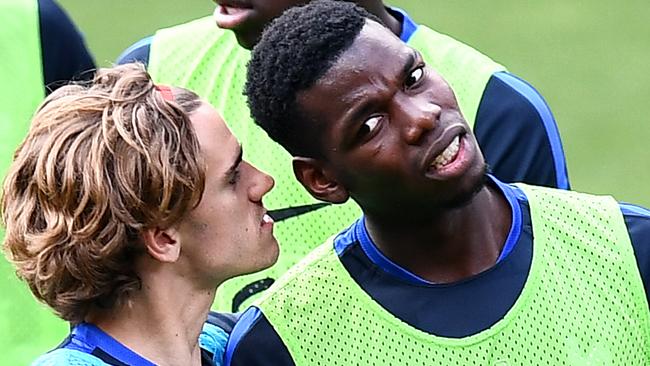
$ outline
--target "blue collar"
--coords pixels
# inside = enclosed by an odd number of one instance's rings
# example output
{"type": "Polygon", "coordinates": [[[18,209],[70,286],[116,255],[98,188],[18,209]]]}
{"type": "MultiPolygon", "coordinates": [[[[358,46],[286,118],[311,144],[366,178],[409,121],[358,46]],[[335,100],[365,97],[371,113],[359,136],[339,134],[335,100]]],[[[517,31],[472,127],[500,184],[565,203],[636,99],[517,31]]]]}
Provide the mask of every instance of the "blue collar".
{"type": "Polygon", "coordinates": [[[64,348],[77,350],[89,354],[94,354],[95,350],[99,349],[112,357],[125,364],[133,366],[154,366],[156,365],[134,352],[106,333],[96,326],[88,323],[81,323],[74,327],[71,333],[70,342],[64,348]]]}
{"type": "MultiPolygon", "coordinates": [[[[393,262],[380,251],[373,242],[369,235],[366,227],[364,218],[362,217],[348,230],[341,235],[347,237],[354,235],[364,252],[373,263],[386,272],[401,279],[417,284],[426,284],[431,285],[433,283],[422,278],[393,262]]],[[[496,263],[498,263],[507,257],[509,253],[513,250],[520,237],[522,226],[522,214],[520,205],[518,200],[526,198],[522,192],[516,187],[502,183],[490,174],[489,178],[500,190],[506,198],[510,207],[512,214],[512,223],[509,231],[508,236],[496,263]]],[[[337,252],[341,254],[344,248],[337,248],[337,252]]],[[[336,242],[352,242],[344,239],[336,242]]]]}
{"type": "Polygon", "coordinates": [[[399,20],[402,25],[402,31],[401,29],[400,39],[407,44],[409,40],[418,27],[418,24],[414,22],[406,12],[402,9],[395,7],[387,7],[388,11],[399,20]]]}

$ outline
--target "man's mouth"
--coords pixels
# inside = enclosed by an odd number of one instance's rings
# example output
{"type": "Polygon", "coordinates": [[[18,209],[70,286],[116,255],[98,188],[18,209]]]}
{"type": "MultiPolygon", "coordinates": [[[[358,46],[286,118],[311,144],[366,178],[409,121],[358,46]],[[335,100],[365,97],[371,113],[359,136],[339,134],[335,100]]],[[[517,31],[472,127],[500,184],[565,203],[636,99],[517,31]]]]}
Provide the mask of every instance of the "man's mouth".
{"type": "Polygon", "coordinates": [[[272,217],[266,213],[265,213],[262,218],[260,225],[260,226],[265,227],[272,227],[274,223],[274,221],[272,217]]]}
{"type": "Polygon", "coordinates": [[[244,4],[238,3],[224,3],[223,4],[219,4],[215,10],[214,15],[214,19],[219,27],[225,29],[233,29],[246,20],[252,10],[252,8],[244,4]]]}
{"type": "Polygon", "coordinates": [[[458,156],[463,144],[463,137],[467,132],[461,123],[453,123],[442,131],[442,132],[431,144],[425,155],[421,166],[426,175],[428,174],[441,169],[454,162],[458,156]]]}
{"type": "Polygon", "coordinates": [[[460,136],[456,135],[447,147],[438,155],[434,159],[429,168],[440,169],[447,165],[455,159],[459,151],[460,143],[460,136]]]}

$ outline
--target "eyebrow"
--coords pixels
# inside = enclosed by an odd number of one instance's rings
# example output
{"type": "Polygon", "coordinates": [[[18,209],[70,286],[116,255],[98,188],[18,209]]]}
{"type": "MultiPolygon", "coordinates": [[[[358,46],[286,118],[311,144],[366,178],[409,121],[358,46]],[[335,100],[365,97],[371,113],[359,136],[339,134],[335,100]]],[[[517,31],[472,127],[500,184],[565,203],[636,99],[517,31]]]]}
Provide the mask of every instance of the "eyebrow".
{"type": "Polygon", "coordinates": [[[226,172],[225,176],[229,178],[233,175],[238,167],[241,163],[243,158],[243,148],[241,144],[239,146],[239,151],[236,158],[233,163],[226,172]]]}
{"type": "MultiPolygon", "coordinates": [[[[369,113],[374,107],[376,102],[370,99],[355,105],[343,116],[343,120],[346,126],[350,126],[351,122],[355,121],[361,118],[365,115],[369,113]]],[[[410,73],[414,66],[420,61],[421,57],[418,51],[412,48],[409,48],[410,51],[404,64],[402,68],[400,77],[403,78],[410,73]]]]}
{"type": "Polygon", "coordinates": [[[402,71],[402,76],[409,74],[415,65],[417,63],[418,63],[421,57],[418,51],[412,48],[410,48],[410,52],[404,65],[402,71]]]}

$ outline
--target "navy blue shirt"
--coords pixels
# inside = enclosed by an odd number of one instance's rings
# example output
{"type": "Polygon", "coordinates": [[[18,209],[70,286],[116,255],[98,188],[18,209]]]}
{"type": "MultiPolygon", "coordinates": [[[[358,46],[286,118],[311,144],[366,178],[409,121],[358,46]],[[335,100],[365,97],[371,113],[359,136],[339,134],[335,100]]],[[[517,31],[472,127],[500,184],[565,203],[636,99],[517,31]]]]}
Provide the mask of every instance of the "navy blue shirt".
{"type": "MultiPolygon", "coordinates": [[[[553,115],[541,95],[530,84],[507,72],[499,72],[492,75],[487,84],[480,102],[474,127],[475,135],[492,173],[504,182],[523,182],[536,185],[566,189],[570,188],[565,158],[558,130],[553,115]]],[[[138,42],[126,50],[118,59],[118,64],[137,61],[148,64],[150,47],[153,37],[148,37],[138,42]]],[[[400,37],[404,42],[408,41],[418,26],[406,13],[399,9],[388,9],[402,24],[402,32],[400,37]]]]}
{"type": "MultiPolygon", "coordinates": [[[[513,218],[510,230],[497,263],[491,268],[471,278],[451,284],[437,285],[420,278],[387,258],[380,252],[369,237],[362,218],[335,238],[334,247],[343,265],[359,286],[384,308],[408,324],[425,332],[445,337],[459,338],[475,334],[487,329],[505,316],[520,295],[527,278],[532,261],[533,249],[533,234],[529,206],[525,195],[516,187],[493,180],[491,184],[499,188],[509,203],[513,218]],[[426,303],[426,312],[422,311],[422,303],[426,303]]],[[[256,308],[251,308],[244,313],[232,332],[226,350],[225,365],[295,365],[290,355],[280,338],[263,314],[256,308]]],[[[629,204],[619,204],[631,239],[647,297],[650,294],[650,210],[629,204]]]]}
{"type": "Polygon", "coordinates": [[[85,80],[91,78],[95,67],[94,61],[84,42],[83,38],[68,16],[53,0],[38,0],[38,5],[42,61],[44,81],[47,94],[71,80],[85,80]]]}

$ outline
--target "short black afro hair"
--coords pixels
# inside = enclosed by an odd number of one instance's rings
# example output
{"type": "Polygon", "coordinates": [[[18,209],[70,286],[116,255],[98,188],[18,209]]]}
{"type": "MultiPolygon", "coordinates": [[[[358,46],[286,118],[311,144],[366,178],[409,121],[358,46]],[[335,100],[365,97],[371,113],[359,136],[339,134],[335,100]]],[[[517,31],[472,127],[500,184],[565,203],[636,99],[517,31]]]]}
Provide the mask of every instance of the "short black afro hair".
{"type": "Polygon", "coordinates": [[[354,3],[328,0],[315,0],[306,5],[289,9],[269,24],[258,43],[253,50],[251,59],[248,65],[245,91],[252,117],[259,126],[263,128],[272,139],[280,144],[294,156],[316,157],[320,155],[319,150],[315,145],[314,129],[304,123],[307,117],[299,110],[296,99],[298,93],[311,87],[331,68],[338,59],[353,43],[368,19],[381,23],[379,19],[354,3]]]}

